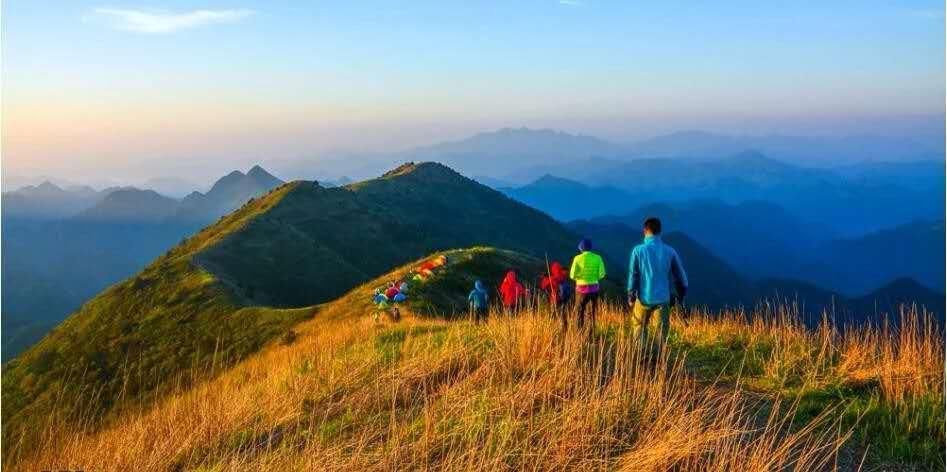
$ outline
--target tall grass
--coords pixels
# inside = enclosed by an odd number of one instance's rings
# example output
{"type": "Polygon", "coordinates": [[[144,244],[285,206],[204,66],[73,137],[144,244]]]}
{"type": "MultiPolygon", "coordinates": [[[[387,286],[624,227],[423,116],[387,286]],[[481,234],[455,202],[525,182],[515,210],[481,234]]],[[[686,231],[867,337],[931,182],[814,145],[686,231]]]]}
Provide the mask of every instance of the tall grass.
{"type": "MultiPolygon", "coordinates": [[[[410,317],[394,324],[377,324],[366,318],[348,318],[342,305],[296,327],[298,334],[290,345],[277,344],[210,381],[170,397],[147,410],[122,414],[94,432],[73,432],[66,423],[52,424],[29,457],[5,460],[5,467],[30,470],[73,469],[96,470],[502,470],[506,469],[649,470],[801,470],[857,469],[863,460],[887,461],[894,455],[875,455],[874,434],[903,434],[911,445],[912,427],[925,429],[922,403],[934,397],[942,415],[931,421],[943,445],[943,342],[934,326],[908,311],[901,329],[883,326],[840,332],[826,324],[813,332],[796,322],[790,307],[774,307],[751,314],[693,312],[686,323],[675,317],[670,344],[657,354],[638,347],[622,328],[623,308],[605,306],[594,333],[559,333],[559,323],[545,309],[533,307],[514,317],[494,312],[485,325],[410,317]],[[893,414],[879,429],[866,429],[866,421],[879,421],[878,408],[893,414]]],[[[930,467],[930,457],[914,455],[903,458],[930,467]]]]}

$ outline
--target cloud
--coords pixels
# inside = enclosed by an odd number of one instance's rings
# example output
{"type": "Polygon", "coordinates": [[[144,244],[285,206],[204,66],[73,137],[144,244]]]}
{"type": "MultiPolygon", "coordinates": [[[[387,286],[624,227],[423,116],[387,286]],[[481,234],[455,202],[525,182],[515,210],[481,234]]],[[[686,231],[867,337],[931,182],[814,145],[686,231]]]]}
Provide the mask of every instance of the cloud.
{"type": "Polygon", "coordinates": [[[182,12],[175,12],[111,8],[95,8],[86,18],[98,22],[117,30],[141,33],[169,33],[181,30],[201,27],[214,24],[238,22],[254,14],[254,11],[245,9],[213,10],[197,10],[182,12]]]}

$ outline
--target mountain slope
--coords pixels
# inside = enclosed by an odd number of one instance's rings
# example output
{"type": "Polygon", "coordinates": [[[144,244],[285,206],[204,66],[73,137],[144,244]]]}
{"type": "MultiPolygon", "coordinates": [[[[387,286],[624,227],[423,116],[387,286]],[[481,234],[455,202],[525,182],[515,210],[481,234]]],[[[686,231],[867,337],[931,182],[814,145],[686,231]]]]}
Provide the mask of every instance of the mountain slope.
{"type": "Polygon", "coordinates": [[[60,400],[92,388],[100,392],[93,406],[101,412],[114,407],[120,397],[126,400],[146,400],[173,378],[205,362],[223,365],[247,355],[300,319],[312,314],[312,309],[279,310],[254,306],[299,307],[332,300],[355,286],[398,265],[440,249],[478,245],[506,247],[533,254],[564,258],[574,252],[575,236],[552,219],[435,163],[405,165],[380,178],[340,188],[326,189],[305,181],[287,184],[251,202],[188,239],[150,264],[145,270],[97,295],[35,346],[4,366],[3,379],[4,435],[15,434],[26,419],[65,408],[60,400]]]}

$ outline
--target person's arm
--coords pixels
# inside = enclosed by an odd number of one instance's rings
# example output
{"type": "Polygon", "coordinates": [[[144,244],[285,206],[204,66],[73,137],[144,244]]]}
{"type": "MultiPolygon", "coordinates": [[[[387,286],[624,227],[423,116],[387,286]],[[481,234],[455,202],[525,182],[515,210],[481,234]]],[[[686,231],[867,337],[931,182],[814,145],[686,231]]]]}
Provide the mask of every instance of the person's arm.
{"type": "Polygon", "coordinates": [[[570,279],[575,280],[579,272],[578,262],[577,264],[578,257],[575,257],[572,262],[569,275],[570,279]]]}
{"type": "Polygon", "coordinates": [[[637,299],[640,289],[640,277],[641,275],[639,265],[639,258],[637,250],[633,249],[630,256],[629,265],[629,272],[627,286],[629,304],[633,304],[637,299]]]}
{"type": "Polygon", "coordinates": [[[683,299],[686,295],[688,287],[688,279],[679,255],[675,251],[672,252],[671,265],[671,271],[676,291],[679,299],[683,299]]]}
{"type": "Polygon", "coordinates": [[[599,257],[598,256],[599,265],[598,276],[598,280],[600,280],[604,279],[606,275],[606,271],[604,262],[603,258],[599,257]]]}

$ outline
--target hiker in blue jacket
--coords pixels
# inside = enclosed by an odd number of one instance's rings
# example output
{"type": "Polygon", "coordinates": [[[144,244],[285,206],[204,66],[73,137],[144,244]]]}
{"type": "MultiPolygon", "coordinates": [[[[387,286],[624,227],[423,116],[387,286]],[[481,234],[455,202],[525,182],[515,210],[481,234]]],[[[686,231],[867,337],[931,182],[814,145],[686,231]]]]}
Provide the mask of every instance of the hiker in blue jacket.
{"type": "Polygon", "coordinates": [[[474,321],[478,323],[486,320],[488,307],[488,294],[480,280],[476,280],[474,286],[468,297],[469,306],[474,316],[474,321]]]}
{"type": "Polygon", "coordinates": [[[668,337],[669,329],[670,308],[676,304],[682,303],[688,288],[688,281],[680,258],[673,248],[663,243],[660,236],[662,230],[659,218],[652,217],[645,220],[643,227],[644,241],[633,248],[631,252],[627,287],[629,304],[632,308],[631,322],[633,334],[638,338],[641,346],[649,346],[649,330],[655,314],[658,316],[660,335],[654,344],[660,349],[668,337]]]}

